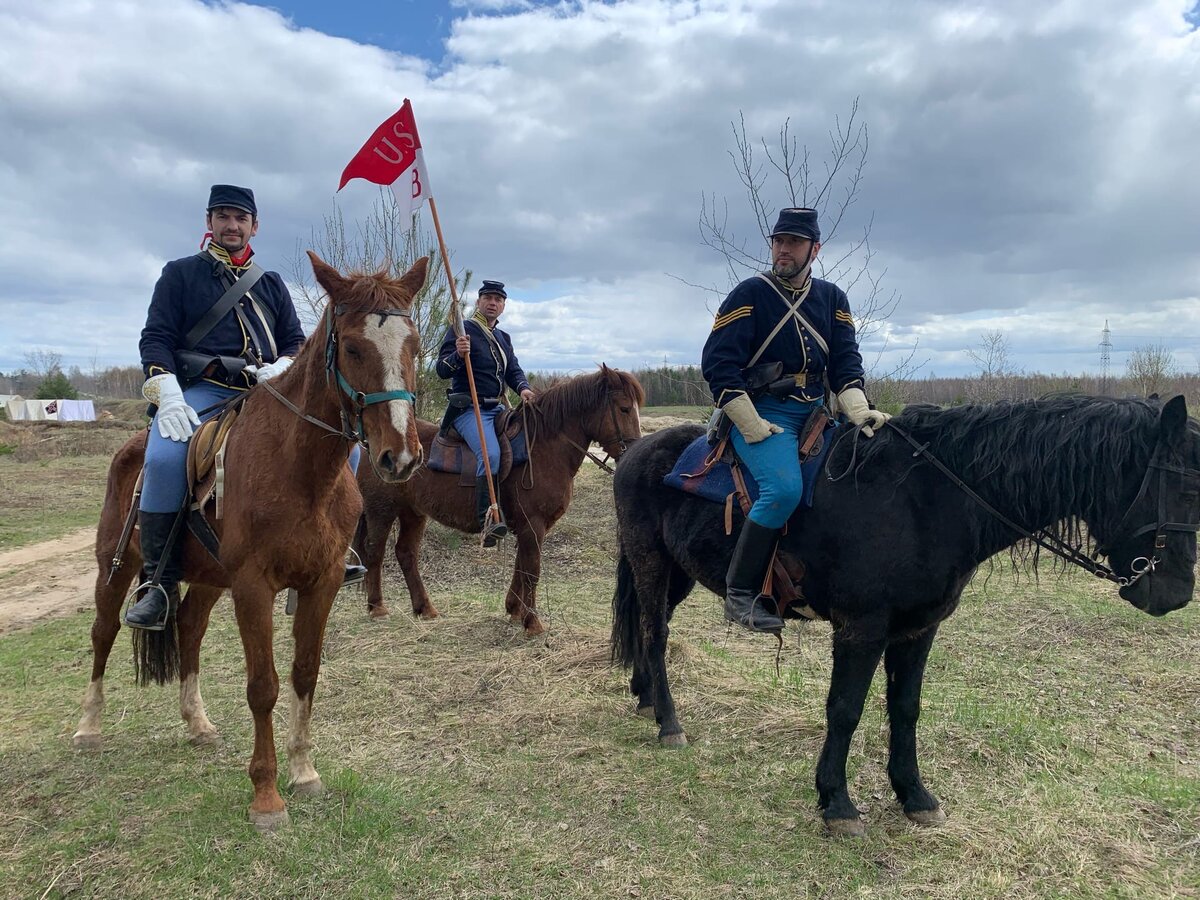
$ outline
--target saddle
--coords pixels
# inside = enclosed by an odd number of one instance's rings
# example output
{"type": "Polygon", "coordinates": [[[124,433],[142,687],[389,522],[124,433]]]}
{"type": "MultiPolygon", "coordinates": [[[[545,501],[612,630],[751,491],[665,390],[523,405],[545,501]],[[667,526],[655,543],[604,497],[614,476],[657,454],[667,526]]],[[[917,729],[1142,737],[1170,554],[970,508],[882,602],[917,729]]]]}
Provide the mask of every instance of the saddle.
{"type": "MultiPolygon", "coordinates": [[[[759,494],[759,488],[752,475],[741,463],[726,436],[714,447],[710,446],[707,436],[702,434],[684,449],[672,470],[663,479],[665,485],[725,506],[724,527],[726,535],[734,533],[733,506],[735,500],[745,517],[759,494]]],[[[811,508],[814,502],[815,484],[827,461],[833,430],[838,427],[822,406],[811,417],[801,437],[798,462],[802,471],[804,486],[801,500],[793,519],[805,508],[811,508]]],[[[767,571],[761,593],[774,597],[780,617],[816,618],[816,613],[805,603],[800,584],[806,571],[803,561],[777,551],[767,571]]]]}
{"type": "Polygon", "coordinates": [[[223,492],[223,468],[222,451],[229,433],[237,419],[239,404],[227,407],[215,418],[205,421],[197,428],[189,442],[187,457],[187,490],[197,508],[203,509],[210,498],[215,498],[217,519],[221,517],[221,503],[223,492]]]}
{"type": "MultiPolygon", "coordinates": [[[[435,471],[460,474],[459,485],[475,487],[477,461],[474,453],[454,427],[447,426],[435,434],[425,466],[435,471]]],[[[528,453],[523,419],[516,409],[507,409],[495,417],[495,430],[500,449],[500,465],[498,471],[492,473],[496,484],[503,482],[510,474],[513,467],[527,461],[528,453]]]]}

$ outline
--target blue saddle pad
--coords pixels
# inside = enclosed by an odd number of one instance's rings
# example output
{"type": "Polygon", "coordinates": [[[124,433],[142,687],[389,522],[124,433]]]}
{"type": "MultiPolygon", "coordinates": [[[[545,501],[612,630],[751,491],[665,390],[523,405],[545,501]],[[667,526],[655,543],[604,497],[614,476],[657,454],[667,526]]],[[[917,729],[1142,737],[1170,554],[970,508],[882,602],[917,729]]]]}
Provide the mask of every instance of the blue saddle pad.
{"type": "MultiPolygon", "coordinates": [[[[713,448],[707,443],[706,436],[702,434],[683,451],[672,470],[663,479],[666,485],[713,502],[724,504],[727,498],[735,489],[731,468],[727,462],[719,461],[707,472],[702,475],[694,475],[704,469],[704,461],[713,448]]],[[[817,477],[823,468],[832,445],[837,422],[830,422],[826,427],[822,448],[815,456],[801,465],[803,484],[800,506],[812,507],[817,477]]],[[[748,468],[743,465],[742,472],[751,502],[755,502],[759,496],[759,488],[748,468]]]]}
{"type": "MultiPolygon", "coordinates": [[[[467,445],[462,443],[447,444],[440,440],[435,439],[432,444],[429,456],[426,462],[427,467],[435,471],[457,473],[467,470],[473,473],[477,465],[475,455],[467,445]]],[[[528,461],[528,449],[524,429],[508,439],[512,453],[512,465],[516,466],[528,461]]]]}

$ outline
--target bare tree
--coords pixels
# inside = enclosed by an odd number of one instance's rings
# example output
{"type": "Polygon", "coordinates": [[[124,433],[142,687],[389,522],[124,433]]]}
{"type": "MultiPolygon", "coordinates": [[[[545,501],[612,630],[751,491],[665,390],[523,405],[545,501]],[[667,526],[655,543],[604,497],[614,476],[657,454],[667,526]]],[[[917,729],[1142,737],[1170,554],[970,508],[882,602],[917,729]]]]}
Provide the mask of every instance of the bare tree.
{"type": "Polygon", "coordinates": [[[1160,343],[1139,346],[1133,350],[1127,362],[1127,376],[1134,384],[1138,393],[1144,397],[1165,391],[1170,381],[1177,373],[1177,368],[1172,351],[1160,343]]]}
{"type": "MultiPolygon", "coordinates": [[[[712,196],[702,198],[699,228],[702,243],[724,257],[728,282],[723,285],[701,285],[680,281],[708,292],[718,304],[732,286],[755,272],[770,269],[769,234],[778,210],[771,198],[779,197],[787,206],[816,208],[821,222],[823,248],[838,248],[817,258],[814,270],[819,277],[836,282],[851,297],[857,335],[861,343],[879,333],[900,302],[900,294],[883,286],[886,270],[873,270],[875,252],[870,241],[874,215],[868,215],[853,237],[843,238],[850,225],[850,212],[860,199],[869,145],[868,129],[860,119],[857,97],[844,123],[839,116],[828,134],[828,149],[822,154],[815,154],[793,134],[789,118],[783,123],[775,140],[769,144],[765,138],[753,139],[747,134],[744,113],[731,126],[735,148],[729,154],[753,215],[757,233],[748,238],[735,233],[730,224],[729,201],[712,196]]],[[[873,382],[891,381],[896,404],[902,401],[900,383],[910,378],[923,365],[914,362],[915,348],[889,370],[878,371],[887,340],[874,361],[868,361],[873,382]]]]}
{"type": "MultiPolygon", "coordinates": [[[[437,352],[444,334],[451,300],[448,280],[435,237],[406,221],[390,191],[382,190],[367,219],[355,223],[353,237],[347,233],[347,226],[340,208],[324,218],[321,230],[313,230],[310,246],[322,258],[341,272],[356,271],[372,272],[386,269],[396,278],[406,272],[417,259],[427,254],[430,258],[427,282],[414,301],[413,321],[420,334],[420,351],[418,355],[418,414],[426,419],[440,412],[443,405],[442,383],[433,370],[437,352]]],[[[318,321],[325,307],[326,297],[313,278],[310,264],[299,242],[291,268],[292,281],[297,294],[297,311],[305,325],[312,327],[318,321]]],[[[470,270],[455,275],[456,286],[461,297],[471,277],[470,270]]]]}
{"type": "Polygon", "coordinates": [[[1010,355],[1010,344],[1007,335],[1001,330],[992,330],[983,333],[977,348],[967,348],[967,354],[977,365],[979,374],[970,389],[970,399],[975,402],[993,402],[1003,399],[1015,399],[1015,380],[1020,373],[1012,365],[1010,355]]]}
{"type": "Polygon", "coordinates": [[[62,365],[62,357],[60,353],[46,348],[35,348],[25,352],[24,356],[28,370],[40,381],[44,380],[57,371],[61,371],[62,365]]]}

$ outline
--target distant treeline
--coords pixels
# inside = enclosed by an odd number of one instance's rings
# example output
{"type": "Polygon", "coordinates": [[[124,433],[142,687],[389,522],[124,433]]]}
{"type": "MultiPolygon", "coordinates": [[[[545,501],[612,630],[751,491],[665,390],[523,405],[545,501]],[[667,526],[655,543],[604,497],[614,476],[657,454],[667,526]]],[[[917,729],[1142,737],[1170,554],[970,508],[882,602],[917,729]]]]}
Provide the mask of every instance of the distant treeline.
{"type": "MultiPolygon", "coordinates": [[[[1193,414],[1200,414],[1200,373],[1166,374],[1154,381],[1126,376],[1103,379],[1096,375],[1005,374],[998,376],[929,377],[900,380],[868,381],[867,394],[878,407],[894,412],[909,403],[922,402],[946,406],[1034,398],[1054,393],[1081,393],[1120,397],[1141,397],[1153,392],[1165,397],[1183,393],[1193,414]]],[[[711,406],[711,395],[697,365],[642,368],[633,371],[646,392],[648,406],[711,406]]],[[[140,366],[109,367],[88,373],[75,366],[65,371],[71,385],[82,397],[101,399],[139,398],[143,377],[140,366]]],[[[440,417],[446,384],[431,371],[420,373],[420,414],[426,418],[440,417]]],[[[34,397],[44,375],[22,371],[7,375],[0,373],[0,392],[34,397]]],[[[545,386],[562,375],[537,371],[528,373],[534,389],[545,386]]]]}

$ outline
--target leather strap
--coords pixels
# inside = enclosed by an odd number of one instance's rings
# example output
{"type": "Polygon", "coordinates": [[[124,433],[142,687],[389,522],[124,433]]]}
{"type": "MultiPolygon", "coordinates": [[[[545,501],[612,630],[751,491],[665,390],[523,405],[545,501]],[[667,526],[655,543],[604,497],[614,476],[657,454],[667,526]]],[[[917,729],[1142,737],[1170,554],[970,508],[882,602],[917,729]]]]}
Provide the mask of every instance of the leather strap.
{"type": "MultiPolygon", "coordinates": [[[[192,350],[260,279],[266,271],[256,263],[251,263],[250,267],[234,282],[205,314],[186,334],[183,343],[184,349],[192,350]]],[[[201,256],[211,261],[215,259],[205,251],[201,256]]]]}

